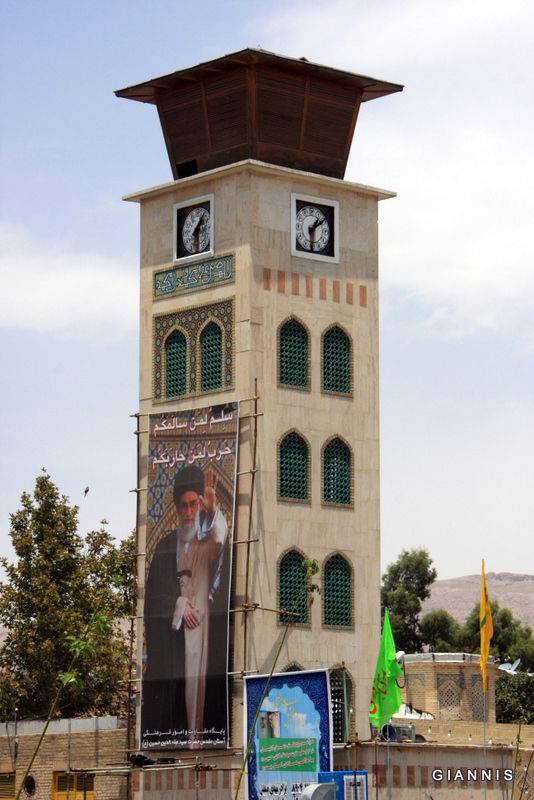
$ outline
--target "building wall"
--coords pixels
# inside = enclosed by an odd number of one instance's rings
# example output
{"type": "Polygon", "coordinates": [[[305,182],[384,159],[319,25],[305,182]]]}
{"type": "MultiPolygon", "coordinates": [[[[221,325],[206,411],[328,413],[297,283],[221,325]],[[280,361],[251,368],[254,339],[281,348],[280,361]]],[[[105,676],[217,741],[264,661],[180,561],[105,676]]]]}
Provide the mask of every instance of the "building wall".
{"type": "MultiPolygon", "coordinates": [[[[441,723],[473,720],[479,722],[484,720],[483,703],[483,687],[480,666],[476,657],[473,661],[460,660],[454,661],[437,661],[406,660],[405,666],[406,678],[405,687],[401,689],[402,702],[411,706],[414,710],[427,712],[441,723]]],[[[495,722],[495,681],[497,669],[496,664],[487,664],[486,722],[495,722]]],[[[419,656],[410,656],[411,659],[419,659],[419,656]]]]}
{"type": "MultiPolygon", "coordinates": [[[[486,785],[486,796],[496,800],[511,797],[511,783],[502,781],[502,770],[513,768],[516,756],[515,743],[518,732],[517,725],[486,725],[486,756],[484,760],[483,725],[461,722],[452,726],[450,739],[446,725],[432,722],[432,742],[390,744],[390,782],[393,797],[408,800],[424,797],[450,797],[451,788],[472,799],[484,796],[484,781],[480,779],[482,767],[492,770],[492,779],[486,785]],[[447,780],[448,768],[452,776],[458,768],[463,771],[464,781],[447,780]],[[442,769],[444,777],[441,781],[433,781],[432,773],[435,768],[442,769]],[[467,779],[466,769],[478,770],[477,779],[467,779]],[[472,742],[467,741],[471,732],[472,742]]],[[[72,720],[72,730],[69,738],[67,720],[53,722],[51,731],[46,734],[31,772],[36,781],[35,800],[47,800],[52,797],[52,780],[55,772],[67,772],[70,763],[71,770],[102,770],[95,775],[94,800],[126,800],[127,777],[123,774],[112,773],[126,764],[126,735],[125,720],[104,719],[72,720]]],[[[194,767],[195,755],[182,753],[180,762],[166,767],[160,766],[130,771],[131,789],[136,800],[231,800],[237,787],[239,759],[217,753],[204,753],[202,759],[205,769],[197,773],[194,767]]],[[[334,749],[335,769],[365,769],[368,773],[369,800],[387,798],[387,747],[385,743],[362,742],[355,751],[341,748],[334,749]]],[[[43,729],[43,722],[20,725],[18,733],[18,757],[14,766],[14,730],[10,723],[8,737],[3,726],[0,735],[0,773],[16,773],[17,789],[43,729]]],[[[530,760],[534,739],[534,726],[522,726],[518,766],[519,781],[526,779],[530,797],[534,781],[534,760],[530,760]]],[[[421,721],[415,728],[430,738],[421,721]]]]}
{"type": "MultiPolygon", "coordinates": [[[[379,440],[378,393],[378,200],[388,194],[342,181],[247,161],[146,192],[131,198],[141,203],[140,413],[251,398],[257,377],[259,402],[257,469],[251,538],[260,539],[250,547],[249,600],[269,609],[277,607],[277,561],[292,546],[323,564],[326,557],[339,550],[350,560],[354,573],[354,629],[328,630],[322,627],[320,600],[311,608],[311,626],[293,628],[282,651],[279,668],[296,661],[304,668],[336,666],[344,662],[355,686],[355,730],[366,736],[368,704],[380,633],[379,440]],[[153,315],[200,305],[235,296],[235,389],[155,403],[153,399],[153,315]],[[235,283],[177,297],[153,300],[153,272],[172,266],[172,204],[210,193],[215,194],[215,256],[235,253],[235,283]],[[340,263],[334,264],[290,256],[290,201],[292,192],[340,201],[340,263]],[[311,339],[311,391],[277,387],[277,326],[292,314],[307,326],[311,339]],[[295,428],[311,446],[311,500],[310,504],[277,501],[277,443],[283,434],[295,428]],[[321,335],[334,321],[342,325],[352,338],[354,359],[353,397],[347,398],[321,394],[321,335]],[[321,447],[332,434],[340,435],[352,449],[354,472],[354,508],[334,508],[321,505],[321,447]]],[[[250,615],[246,668],[264,673],[271,668],[274,646],[281,634],[277,614],[259,610],[250,615]]],[[[235,538],[242,541],[248,534],[250,475],[239,477],[235,538]]],[[[234,548],[233,606],[238,607],[245,595],[246,547],[234,548]]],[[[239,472],[252,468],[253,419],[244,419],[240,425],[239,472]]],[[[233,671],[245,667],[243,635],[244,614],[235,614],[232,635],[233,671]]],[[[241,711],[242,681],[233,681],[233,704],[238,710],[233,719],[232,745],[242,742],[241,711]]],[[[146,456],[141,457],[141,486],[146,485],[146,456]]],[[[141,454],[147,453],[146,436],[140,436],[141,454]]],[[[242,404],[242,414],[252,413],[252,403],[242,404]]],[[[141,517],[141,537],[144,533],[144,512],[141,517]]]]}
{"type": "MultiPolygon", "coordinates": [[[[514,770],[515,752],[505,746],[486,747],[486,755],[482,746],[435,745],[402,744],[396,746],[390,745],[389,752],[390,767],[389,782],[393,797],[408,800],[425,797],[434,799],[463,796],[473,798],[511,798],[512,782],[505,780],[504,769],[514,770]],[[485,768],[490,772],[491,778],[485,782],[481,771],[485,768]],[[442,770],[442,780],[434,779],[433,772],[437,769],[442,770]],[[468,776],[468,770],[472,770],[472,775],[468,776]],[[461,777],[456,771],[461,769],[461,777]]],[[[372,742],[359,746],[358,768],[368,770],[369,798],[384,800],[388,797],[387,748],[385,742],[375,746],[372,742]]],[[[521,759],[518,772],[519,781],[527,780],[526,788],[532,785],[534,777],[534,764],[531,760],[529,767],[530,750],[523,747],[519,754],[521,759]],[[525,773],[527,765],[530,769],[525,773]]]]}
{"type": "MultiPolygon", "coordinates": [[[[36,800],[51,800],[54,773],[75,770],[107,769],[112,765],[124,765],[126,761],[126,721],[113,718],[94,718],[90,720],[72,720],[70,737],[68,731],[68,720],[53,721],[43,740],[30,772],[36,783],[36,790],[32,797],[36,800]],[[79,730],[81,726],[89,729],[79,730]]],[[[43,722],[19,723],[17,734],[18,754],[15,760],[14,725],[9,724],[9,737],[4,724],[0,733],[0,773],[16,773],[16,789],[18,789],[37,745],[44,726],[43,722]]],[[[94,786],[94,797],[109,800],[126,800],[126,778],[122,775],[96,774],[94,786]]]]}

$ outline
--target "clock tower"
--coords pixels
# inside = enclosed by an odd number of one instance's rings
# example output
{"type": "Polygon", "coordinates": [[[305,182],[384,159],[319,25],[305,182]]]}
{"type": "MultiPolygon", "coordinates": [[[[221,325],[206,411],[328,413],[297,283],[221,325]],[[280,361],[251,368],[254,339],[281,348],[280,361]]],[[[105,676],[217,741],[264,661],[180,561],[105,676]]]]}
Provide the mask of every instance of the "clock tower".
{"type": "MultiPolygon", "coordinates": [[[[218,754],[217,766],[231,771],[241,765],[237,751],[243,747],[243,673],[269,673],[302,577],[303,559],[317,559],[321,593],[312,606],[298,605],[275,671],[330,669],[334,743],[369,737],[368,708],[380,637],[379,403],[378,296],[378,202],[395,196],[392,192],[343,180],[361,103],[403,90],[398,85],[251,48],[119,91],[118,96],[156,105],[172,170],[173,181],[126,196],[141,208],[140,369],[140,417],[139,614],[143,613],[146,559],[148,457],[148,415],[200,408],[228,407],[240,401],[230,603],[229,646],[230,725],[228,749],[218,754]]],[[[138,627],[139,676],[143,654],[143,624],[138,627]]],[[[226,789],[214,782],[212,794],[232,794],[233,777],[226,789]]],[[[346,763],[346,749],[333,751],[336,764],[346,763]]],[[[141,747],[138,728],[134,747],[141,747]]]]}

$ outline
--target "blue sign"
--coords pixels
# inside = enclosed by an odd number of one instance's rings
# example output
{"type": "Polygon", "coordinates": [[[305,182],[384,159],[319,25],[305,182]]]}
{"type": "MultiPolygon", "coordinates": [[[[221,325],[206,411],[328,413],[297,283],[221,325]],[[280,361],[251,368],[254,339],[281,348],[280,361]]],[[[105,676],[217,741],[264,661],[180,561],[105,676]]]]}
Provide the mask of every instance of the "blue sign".
{"type": "Polygon", "coordinates": [[[335,800],[368,800],[368,788],[367,771],[363,770],[349,771],[339,771],[321,773],[318,777],[318,783],[335,783],[335,800]],[[353,791],[356,783],[356,792],[353,791]]]}
{"type": "Polygon", "coordinates": [[[332,770],[332,736],[329,674],[327,670],[284,673],[273,675],[265,696],[262,700],[269,676],[245,676],[245,742],[254,726],[247,770],[247,800],[299,800],[302,791],[311,783],[318,783],[318,774],[332,770]]]}

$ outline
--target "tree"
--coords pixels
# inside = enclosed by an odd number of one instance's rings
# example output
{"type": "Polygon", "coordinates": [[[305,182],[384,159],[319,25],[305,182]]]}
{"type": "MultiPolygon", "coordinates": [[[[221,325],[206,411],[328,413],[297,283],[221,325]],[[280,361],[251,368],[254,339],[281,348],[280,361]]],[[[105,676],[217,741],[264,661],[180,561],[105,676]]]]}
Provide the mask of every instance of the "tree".
{"type": "Polygon", "coordinates": [[[457,652],[459,647],[462,631],[462,627],[444,608],[427,613],[422,619],[420,625],[422,642],[427,645],[432,652],[457,652]]]}
{"type": "MultiPolygon", "coordinates": [[[[512,662],[519,658],[521,659],[521,669],[527,671],[534,671],[534,638],[530,626],[524,625],[518,620],[514,619],[512,612],[506,608],[500,609],[498,601],[492,601],[491,607],[493,626],[493,635],[490,645],[490,654],[499,658],[501,662],[512,662]]],[[[462,629],[461,642],[462,647],[465,651],[475,653],[480,651],[480,624],[479,619],[480,605],[478,602],[472,610],[462,629]]]]}
{"type": "Polygon", "coordinates": [[[388,566],[382,578],[381,598],[382,614],[387,606],[394,639],[397,647],[409,653],[422,652],[422,640],[420,631],[419,616],[422,606],[420,602],[430,596],[430,587],[437,577],[437,571],[432,566],[432,561],[426,548],[417,548],[409,551],[403,550],[396,561],[388,566]]]}
{"type": "Polygon", "coordinates": [[[120,631],[119,622],[131,613],[131,592],[134,542],[132,536],[117,548],[104,526],[82,538],[78,533],[78,507],[69,505],[68,498],[61,496],[45,470],[36,480],[33,497],[26,493],[22,494],[20,510],[11,515],[11,537],[17,560],[13,565],[4,558],[0,560],[8,579],[0,585],[0,621],[7,629],[6,640],[0,652],[0,719],[11,719],[15,705],[21,718],[43,717],[48,714],[56,696],[59,678],[67,673],[72,659],[72,640],[82,638],[96,612],[107,619],[112,633],[101,632],[93,637],[94,650],[81,653],[77,661],[77,680],[65,684],[57,712],[59,716],[75,716],[123,713],[130,697],[126,685],[128,651],[125,634],[120,631]]]}
{"type": "Polygon", "coordinates": [[[498,717],[497,721],[504,723],[518,723],[521,718],[528,724],[534,724],[534,675],[519,673],[514,676],[504,675],[497,680],[495,686],[495,698],[498,717]]]}

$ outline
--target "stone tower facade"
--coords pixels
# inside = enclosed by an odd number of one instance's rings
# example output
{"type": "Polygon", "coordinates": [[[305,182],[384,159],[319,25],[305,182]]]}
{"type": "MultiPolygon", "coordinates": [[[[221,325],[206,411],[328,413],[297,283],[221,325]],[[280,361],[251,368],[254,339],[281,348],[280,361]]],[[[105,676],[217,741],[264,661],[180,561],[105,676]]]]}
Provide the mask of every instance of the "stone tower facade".
{"type": "MultiPolygon", "coordinates": [[[[294,662],[304,668],[347,666],[354,693],[355,729],[363,735],[380,632],[380,598],[378,311],[378,202],[391,194],[365,186],[247,160],[127,197],[141,205],[140,410],[141,414],[252,398],[256,379],[261,416],[258,420],[257,467],[252,534],[249,599],[267,608],[279,608],[279,569],[281,556],[293,549],[319,561],[323,573],[326,560],[337,552],[346,557],[351,573],[351,624],[330,626],[324,623],[324,596],[313,604],[306,625],[296,625],[286,641],[280,668],[294,662]],[[196,309],[229,300],[233,323],[233,385],[227,389],[165,400],[154,398],[154,319],[179,309],[196,309]],[[154,274],[172,266],[173,205],[210,194],[214,195],[215,257],[229,255],[234,259],[235,283],[211,286],[176,297],[154,297],[154,274]],[[339,202],[340,263],[333,265],[291,255],[291,193],[339,202]],[[280,443],[289,432],[295,432],[308,444],[309,496],[302,502],[280,497],[279,474],[280,443]],[[280,384],[280,326],[292,318],[303,326],[309,335],[309,385],[298,387],[280,384]],[[323,390],[324,334],[338,325],[351,341],[351,381],[348,395],[323,390]],[[349,448],[351,459],[351,499],[345,506],[324,502],[324,448],[333,437],[340,438],[349,448]]],[[[257,610],[251,617],[246,664],[249,670],[268,671],[281,627],[277,614],[257,610]]],[[[247,539],[250,477],[241,475],[238,486],[236,539],[247,539]]],[[[240,422],[239,473],[252,468],[253,418],[240,422]]],[[[236,606],[244,599],[245,548],[235,547],[233,595],[236,606]]],[[[244,667],[242,613],[233,625],[233,667],[236,672],[244,667]]],[[[233,724],[237,745],[241,737],[239,716],[233,724]]],[[[243,416],[251,411],[251,401],[243,405],[243,416]]],[[[241,682],[234,680],[237,700],[241,682]]],[[[146,477],[146,458],[140,473],[146,477]]]]}
{"type": "MultiPolygon", "coordinates": [[[[176,180],[124,198],[141,205],[140,357],[140,415],[241,401],[231,600],[231,747],[242,747],[242,671],[268,673],[284,628],[284,613],[303,558],[318,559],[321,594],[310,608],[304,607],[286,639],[276,670],[329,668],[344,679],[349,708],[341,722],[341,740],[368,735],[368,707],[380,635],[380,547],[378,269],[378,203],[394,193],[342,180],[359,106],[370,84],[356,85],[354,110],[347,117],[347,140],[340,145],[342,168],[330,157],[305,155],[313,137],[305,129],[313,95],[327,94],[305,74],[300,161],[279,148],[260,161],[261,146],[250,152],[227,147],[224,158],[186,152],[181,163],[175,153],[169,112],[173,103],[156,98],[156,81],[118,94],[144,101],[153,90],[176,180]],[[214,310],[224,321],[224,365],[220,384],[204,390],[197,373],[180,396],[166,394],[166,355],[159,333],[163,319],[187,331],[188,319],[214,310]],[[179,261],[176,242],[177,209],[197,206],[208,203],[212,228],[206,256],[179,261]],[[162,288],[170,275],[193,276],[195,264],[205,276],[173,290],[162,288]],[[250,515],[254,445],[256,449],[253,503],[250,515]],[[242,612],[244,599],[259,608],[242,612]],[[322,234],[329,245],[313,245],[322,234]],[[255,395],[260,416],[253,416],[255,395]],[[250,537],[250,546],[239,546],[250,537]]],[[[262,137],[259,83],[267,77],[244,80],[260,132],[248,129],[253,142],[262,137]]],[[[140,490],[147,481],[147,434],[140,434],[140,490]]],[[[211,144],[215,136],[206,87],[202,88],[211,144]]],[[[146,521],[142,499],[139,526],[141,554],[146,521]]],[[[402,88],[375,82],[383,95],[402,88]]],[[[142,555],[139,564],[141,608],[144,567],[142,555]]],[[[144,640],[140,621],[137,642],[144,640]]]]}

